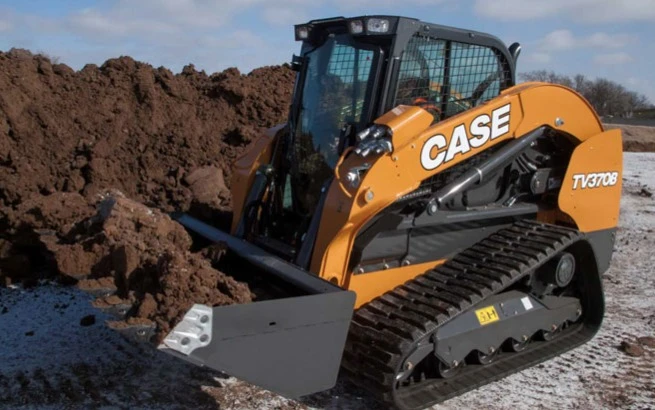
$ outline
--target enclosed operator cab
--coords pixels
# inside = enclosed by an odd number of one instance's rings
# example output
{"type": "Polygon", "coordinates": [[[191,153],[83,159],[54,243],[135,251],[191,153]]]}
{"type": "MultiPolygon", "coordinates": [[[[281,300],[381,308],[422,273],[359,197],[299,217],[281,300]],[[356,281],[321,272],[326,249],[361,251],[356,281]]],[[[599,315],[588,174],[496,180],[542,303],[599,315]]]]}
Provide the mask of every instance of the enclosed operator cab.
{"type": "Polygon", "coordinates": [[[278,149],[275,183],[277,194],[268,212],[274,212],[258,227],[252,227],[262,246],[292,261],[297,257],[313,218],[321,217],[316,211],[321,197],[321,191],[334,175],[335,166],[346,149],[357,144],[356,135],[372,124],[374,120],[398,105],[418,106],[432,114],[435,123],[482,104],[514,84],[515,58],[518,54],[518,44],[512,45],[514,57],[499,39],[491,35],[428,23],[404,17],[372,16],[347,19],[342,17],[318,20],[295,26],[295,36],[302,44],[300,56],[294,56],[292,67],[298,72],[284,145],[278,149]]]}

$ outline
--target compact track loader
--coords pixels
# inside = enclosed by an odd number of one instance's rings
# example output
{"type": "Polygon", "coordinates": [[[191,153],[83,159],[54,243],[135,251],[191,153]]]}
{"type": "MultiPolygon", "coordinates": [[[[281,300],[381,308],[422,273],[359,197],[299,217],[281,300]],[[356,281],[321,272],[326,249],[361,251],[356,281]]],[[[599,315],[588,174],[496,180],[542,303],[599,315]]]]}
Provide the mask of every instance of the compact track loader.
{"type": "Polygon", "coordinates": [[[235,164],[231,186],[234,211],[230,234],[184,214],[176,219],[193,233],[226,244],[242,261],[238,269],[256,271],[279,290],[275,297],[248,304],[218,307],[195,305],[158,347],[182,359],[219,370],[287,396],[296,397],[331,388],[340,374],[371,392],[378,400],[400,409],[422,409],[551,358],[590,340],[600,327],[605,310],[601,278],[611,260],[618,217],[622,178],[622,138],[619,130],[605,131],[595,111],[583,97],[567,87],[543,83],[515,83],[515,66],[521,47],[516,43],[507,48],[496,36],[391,15],[315,20],[295,27],[296,39],[302,42],[302,52],[291,61],[297,76],[287,123],[266,131],[235,164]]]}

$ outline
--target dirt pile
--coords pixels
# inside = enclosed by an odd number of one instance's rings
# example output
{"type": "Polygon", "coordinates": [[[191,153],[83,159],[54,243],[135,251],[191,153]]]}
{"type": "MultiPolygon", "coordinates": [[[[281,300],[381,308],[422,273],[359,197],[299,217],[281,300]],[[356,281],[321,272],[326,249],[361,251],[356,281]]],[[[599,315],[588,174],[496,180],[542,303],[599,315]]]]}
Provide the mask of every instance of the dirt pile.
{"type": "Polygon", "coordinates": [[[262,67],[244,76],[234,68],[210,75],[189,65],[178,74],[124,57],[109,60],[101,66],[89,65],[76,72],[64,64],[53,64],[46,58],[21,50],[12,50],[6,53],[0,52],[0,275],[15,279],[50,266],[36,249],[40,230],[49,229],[59,236],[72,222],[90,216],[100,193],[112,188],[120,190],[128,197],[166,212],[177,210],[208,214],[209,209],[216,223],[226,225],[229,221],[230,200],[229,189],[231,163],[257,135],[259,127],[268,127],[285,121],[293,83],[293,72],[285,66],[262,67]]]}
{"type": "Polygon", "coordinates": [[[67,232],[60,235],[42,234],[40,239],[51,254],[60,273],[79,281],[80,287],[89,292],[108,295],[96,301],[97,307],[125,306],[128,322],[149,323],[154,322],[157,326],[157,342],[177,322],[194,303],[221,305],[250,302],[253,298],[247,285],[238,282],[212,267],[210,260],[199,253],[191,253],[192,240],[184,228],[162,212],[126,198],[122,193],[115,191],[106,194],[96,203],[97,213],[80,221],[67,232]]]}
{"type": "Polygon", "coordinates": [[[619,129],[622,131],[623,143],[623,148],[624,152],[655,152],[655,127],[636,126],[626,125],[603,124],[606,129],[619,129]]]}

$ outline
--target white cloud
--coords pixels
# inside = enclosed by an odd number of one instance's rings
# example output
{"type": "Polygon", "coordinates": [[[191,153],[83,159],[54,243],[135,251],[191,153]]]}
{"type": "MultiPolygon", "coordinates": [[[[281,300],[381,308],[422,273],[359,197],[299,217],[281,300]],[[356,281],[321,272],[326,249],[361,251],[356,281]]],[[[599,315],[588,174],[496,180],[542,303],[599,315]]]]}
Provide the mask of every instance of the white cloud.
{"type": "Polygon", "coordinates": [[[573,35],[569,30],[557,30],[546,35],[544,39],[541,42],[541,48],[547,50],[558,50],[574,48],[575,46],[576,40],[573,35]]]}
{"type": "Polygon", "coordinates": [[[300,24],[309,20],[307,13],[303,7],[268,7],[262,11],[262,16],[265,21],[273,25],[280,25],[289,27],[295,24],[300,24]]]}
{"type": "Polygon", "coordinates": [[[542,64],[550,62],[552,59],[550,54],[549,53],[541,52],[532,52],[526,56],[527,60],[531,62],[542,64]]]}
{"type": "Polygon", "coordinates": [[[231,49],[235,48],[258,49],[262,48],[266,46],[266,41],[249,30],[237,30],[225,36],[217,37],[205,37],[201,38],[198,45],[208,49],[231,49]]]}
{"type": "MultiPolygon", "coordinates": [[[[172,34],[185,28],[217,28],[229,20],[239,7],[234,0],[228,0],[224,2],[189,0],[144,0],[136,1],[117,0],[109,9],[88,8],[69,16],[68,23],[74,29],[81,30],[92,34],[116,36],[127,36],[148,33],[172,34]]],[[[243,3],[247,4],[252,0],[244,0],[243,3]]]]}
{"type": "MultiPolygon", "coordinates": [[[[609,34],[600,32],[585,36],[577,36],[569,30],[556,30],[548,34],[542,39],[537,42],[534,51],[528,54],[526,59],[530,62],[538,64],[546,64],[552,62],[554,55],[558,55],[563,52],[578,49],[601,49],[605,51],[612,49],[622,49],[631,44],[637,41],[637,37],[626,34],[609,34]]],[[[621,51],[615,52],[607,52],[596,55],[593,61],[598,64],[604,65],[617,64],[622,64],[633,60],[628,53],[621,51]]]]}
{"type": "Polygon", "coordinates": [[[655,21],[655,2],[651,0],[505,0],[501,1],[481,0],[476,0],[474,8],[477,14],[501,20],[525,20],[552,17],[569,17],[575,21],[600,22],[655,21]]]}
{"type": "Polygon", "coordinates": [[[137,1],[129,0],[118,0],[113,8],[105,14],[111,17],[146,19],[194,27],[216,28],[230,21],[234,15],[258,3],[262,4],[263,0],[141,0],[137,1]]]}
{"type": "Polygon", "coordinates": [[[618,34],[612,35],[601,32],[584,37],[577,37],[569,30],[557,30],[548,34],[541,40],[539,48],[542,50],[551,51],[568,50],[576,48],[621,48],[637,40],[636,37],[626,34],[618,34]]]}
{"type": "Polygon", "coordinates": [[[582,46],[598,47],[613,48],[620,48],[624,47],[629,44],[637,41],[637,37],[632,35],[626,34],[619,34],[611,35],[606,33],[600,32],[601,33],[596,33],[581,40],[582,46]]]}
{"type": "Polygon", "coordinates": [[[305,17],[301,12],[306,9],[301,0],[276,0],[275,7],[271,7],[270,2],[265,0],[116,0],[108,7],[88,8],[68,16],[68,25],[73,29],[97,36],[174,35],[190,31],[215,30],[229,25],[238,14],[263,8],[262,15],[265,21],[270,22],[282,20],[282,24],[289,24],[290,20],[305,17]]]}
{"type": "Polygon", "coordinates": [[[628,63],[633,61],[633,59],[628,53],[624,52],[619,52],[615,53],[600,54],[594,57],[594,62],[598,64],[607,65],[619,65],[628,63]]]}
{"type": "Polygon", "coordinates": [[[172,34],[179,30],[179,28],[169,23],[136,17],[136,16],[131,19],[123,18],[119,18],[115,15],[104,15],[95,10],[87,9],[70,17],[68,23],[74,30],[105,36],[125,36],[138,35],[147,33],[155,35],[158,34],[172,34]]]}

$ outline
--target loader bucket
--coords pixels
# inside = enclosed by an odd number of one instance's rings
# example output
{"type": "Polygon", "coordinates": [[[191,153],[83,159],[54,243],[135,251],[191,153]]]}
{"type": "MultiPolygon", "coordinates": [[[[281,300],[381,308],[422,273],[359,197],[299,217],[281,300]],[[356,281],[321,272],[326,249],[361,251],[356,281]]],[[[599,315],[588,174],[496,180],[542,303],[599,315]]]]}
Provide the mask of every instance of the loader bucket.
{"type": "Polygon", "coordinates": [[[175,218],[185,227],[213,241],[224,242],[231,250],[261,269],[290,283],[306,295],[255,302],[247,304],[213,307],[197,304],[192,307],[157,348],[192,363],[221,371],[289,398],[295,398],[331,388],[335,385],[354,307],[355,295],[353,291],[346,291],[303,270],[249,243],[212,227],[186,215],[175,218]]]}

